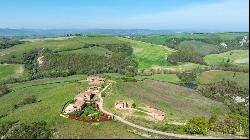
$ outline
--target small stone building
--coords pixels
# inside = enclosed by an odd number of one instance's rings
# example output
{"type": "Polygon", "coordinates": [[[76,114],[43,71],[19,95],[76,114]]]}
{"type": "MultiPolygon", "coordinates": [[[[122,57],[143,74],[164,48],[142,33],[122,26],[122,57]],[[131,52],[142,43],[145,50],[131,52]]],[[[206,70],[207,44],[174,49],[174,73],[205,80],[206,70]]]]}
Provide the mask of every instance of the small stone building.
{"type": "Polygon", "coordinates": [[[152,110],[150,114],[152,114],[150,115],[156,119],[161,121],[165,119],[165,115],[164,112],[162,112],[158,110],[154,109],[155,110],[152,110]]]}
{"type": "Polygon", "coordinates": [[[116,109],[122,109],[120,110],[124,109],[128,109],[131,108],[131,104],[127,102],[120,101],[116,103],[115,106],[116,109]]]}

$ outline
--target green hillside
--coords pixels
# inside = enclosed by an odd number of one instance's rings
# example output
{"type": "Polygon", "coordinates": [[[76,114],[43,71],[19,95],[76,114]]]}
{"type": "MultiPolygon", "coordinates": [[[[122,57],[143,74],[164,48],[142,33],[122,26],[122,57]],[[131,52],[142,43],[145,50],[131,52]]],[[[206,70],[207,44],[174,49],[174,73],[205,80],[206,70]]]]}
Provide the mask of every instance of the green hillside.
{"type": "MultiPolygon", "coordinates": [[[[189,34],[163,35],[132,37],[104,36],[97,35],[93,36],[82,36],[65,38],[33,40],[5,48],[0,49],[0,88],[2,89],[0,99],[1,104],[0,109],[0,127],[11,121],[18,121],[21,123],[29,124],[33,122],[45,121],[49,125],[46,127],[55,129],[56,133],[53,134],[53,138],[145,138],[145,135],[133,132],[134,129],[117,122],[113,121],[102,123],[85,124],[63,118],[59,115],[64,104],[89,85],[86,80],[87,75],[105,75],[112,80],[112,85],[104,93],[104,107],[109,111],[119,115],[133,123],[168,132],[168,131],[180,133],[186,132],[183,125],[186,121],[195,116],[203,116],[208,119],[212,116],[217,115],[218,119],[216,124],[223,120],[228,113],[234,113],[243,117],[248,117],[246,105],[249,99],[245,96],[249,91],[249,75],[248,71],[249,61],[249,51],[245,44],[239,46],[239,42],[243,36],[248,36],[248,33],[218,33],[214,34],[189,34]],[[142,111],[119,111],[113,107],[118,100],[125,100],[134,104],[135,108],[142,111]],[[151,107],[159,110],[165,113],[165,119],[162,121],[156,121],[149,116],[144,112],[146,107],[151,107]],[[198,84],[198,89],[193,89],[184,87],[184,83],[185,79],[190,79],[188,73],[192,73],[194,69],[201,70],[201,73],[197,72],[198,77],[187,84],[198,84]],[[242,97],[245,101],[241,103],[236,103],[234,95],[241,96],[238,92],[232,93],[235,91],[240,91],[242,87],[246,88],[242,97]],[[234,90],[230,92],[232,97],[226,96],[228,88],[223,84],[231,83],[230,81],[236,82],[234,90]],[[220,97],[217,93],[221,88],[226,97],[220,97]],[[221,43],[226,43],[228,48],[221,46],[221,43]],[[182,74],[188,77],[179,77],[182,74]],[[183,130],[174,130],[180,127],[183,130]],[[168,125],[173,122],[177,124],[168,125]],[[221,83],[221,80],[228,80],[221,83]],[[178,123],[182,123],[179,127],[178,123]]],[[[155,138],[153,134],[151,138],[155,138]]]]}
{"type": "Polygon", "coordinates": [[[178,44],[177,47],[179,49],[181,49],[185,47],[191,48],[203,55],[206,55],[214,52],[218,52],[219,51],[218,47],[212,44],[209,44],[204,42],[192,40],[190,41],[184,41],[178,44]]]}
{"type": "Polygon", "coordinates": [[[166,120],[178,120],[182,121],[187,119],[193,116],[199,115],[203,115],[208,117],[213,114],[222,115],[228,111],[227,107],[226,107],[220,103],[204,97],[200,95],[193,90],[183,87],[168,83],[150,80],[146,80],[141,82],[119,82],[113,85],[111,89],[107,91],[106,95],[104,99],[105,107],[111,111],[119,113],[114,108],[115,102],[119,100],[126,100],[134,102],[139,106],[150,106],[158,109],[166,113],[166,120]]]}
{"type": "Polygon", "coordinates": [[[232,64],[245,65],[249,65],[249,50],[232,50],[234,51],[224,52],[226,53],[215,54],[211,54],[204,57],[204,59],[209,65],[213,65],[227,63],[227,61],[232,64]]]}
{"type": "Polygon", "coordinates": [[[8,115],[0,119],[0,124],[9,121],[14,121],[18,120],[19,122],[28,123],[40,121],[46,121],[49,127],[57,129],[54,138],[142,138],[142,137],[129,132],[131,129],[124,125],[115,121],[94,124],[82,123],[64,118],[59,115],[64,104],[66,102],[71,99],[83,89],[87,87],[87,82],[79,82],[87,77],[85,76],[71,76],[73,77],[61,78],[47,79],[37,80],[24,83],[7,85],[11,88],[12,92],[4,96],[0,97],[1,106],[0,107],[0,115],[8,115]],[[27,104],[14,110],[14,105],[18,103],[24,99],[31,96],[35,96],[39,102],[31,104],[27,104]]]}
{"type": "Polygon", "coordinates": [[[138,36],[134,38],[133,39],[145,42],[159,45],[163,45],[168,47],[176,49],[180,49],[183,47],[188,47],[192,48],[198,52],[199,53],[203,55],[215,53],[219,53],[227,51],[241,49],[239,50],[244,50],[248,49],[248,43],[241,44],[240,42],[242,41],[244,37],[250,38],[248,33],[194,33],[192,34],[185,34],[165,35],[144,36],[138,36]]]}
{"type": "Polygon", "coordinates": [[[142,42],[124,38],[119,38],[119,40],[127,42],[129,42],[133,48],[135,57],[136,57],[139,64],[139,69],[143,69],[150,68],[156,66],[166,66],[166,58],[170,53],[174,51],[174,50],[167,48],[163,46],[152,45],[147,43],[142,42]]]}
{"type": "Polygon", "coordinates": [[[0,84],[14,79],[26,78],[28,77],[28,73],[25,69],[23,65],[19,64],[0,64],[0,84]]]}
{"type": "Polygon", "coordinates": [[[234,81],[239,85],[246,88],[249,88],[249,73],[236,72],[226,71],[207,71],[202,73],[201,73],[197,79],[198,83],[201,84],[205,84],[219,82],[219,81],[224,79],[227,80],[234,81]]]}
{"type": "Polygon", "coordinates": [[[22,57],[24,53],[27,53],[32,50],[36,48],[48,48],[54,51],[66,51],[75,50],[83,48],[85,44],[97,43],[98,44],[105,44],[120,43],[122,42],[115,37],[109,36],[87,36],[85,37],[76,37],[67,39],[59,40],[48,40],[38,41],[26,43],[9,48],[0,50],[0,62],[5,61],[10,61],[19,62],[19,64],[22,60],[22,57]]]}

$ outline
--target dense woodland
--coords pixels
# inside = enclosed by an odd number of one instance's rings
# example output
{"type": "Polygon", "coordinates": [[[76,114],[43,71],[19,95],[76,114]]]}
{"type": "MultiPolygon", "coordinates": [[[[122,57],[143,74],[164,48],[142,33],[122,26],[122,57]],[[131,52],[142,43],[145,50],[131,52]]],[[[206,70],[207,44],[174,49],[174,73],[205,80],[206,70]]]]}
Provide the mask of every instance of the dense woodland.
{"type": "Polygon", "coordinates": [[[247,103],[249,102],[248,100],[249,94],[249,90],[241,87],[237,85],[238,84],[232,81],[222,80],[222,81],[215,83],[210,84],[203,86],[199,89],[199,92],[203,95],[209,98],[222,102],[229,107],[229,109],[234,113],[242,115],[240,116],[248,117],[249,115],[249,107],[247,103]],[[237,97],[243,98],[246,100],[243,102],[238,102],[234,99],[237,97]]]}
{"type": "Polygon", "coordinates": [[[124,44],[109,44],[103,45],[89,44],[83,47],[87,48],[96,46],[103,47],[113,52],[110,56],[106,56],[97,54],[82,54],[62,53],[54,52],[48,49],[32,50],[31,52],[24,55],[24,62],[27,69],[29,69],[32,74],[32,78],[50,77],[67,76],[75,74],[85,74],[92,75],[90,74],[109,73],[118,73],[123,74],[128,76],[132,76],[136,75],[137,71],[137,63],[133,57],[133,52],[132,48],[128,45],[124,44]],[[37,59],[42,56],[44,57],[43,64],[39,66],[37,63],[37,59]]]}
{"type": "Polygon", "coordinates": [[[177,64],[179,62],[191,62],[201,64],[205,64],[205,62],[203,60],[202,56],[196,52],[191,48],[184,48],[180,50],[179,50],[176,52],[175,52],[168,56],[167,61],[172,64],[177,64]]]}

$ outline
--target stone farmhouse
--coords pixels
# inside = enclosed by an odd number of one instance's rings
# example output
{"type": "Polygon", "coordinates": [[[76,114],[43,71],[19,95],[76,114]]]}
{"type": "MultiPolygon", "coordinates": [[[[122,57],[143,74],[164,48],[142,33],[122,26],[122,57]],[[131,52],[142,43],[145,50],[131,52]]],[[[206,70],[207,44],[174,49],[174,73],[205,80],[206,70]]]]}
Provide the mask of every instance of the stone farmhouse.
{"type": "Polygon", "coordinates": [[[122,101],[120,101],[116,103],[115,106],[116,109],[120,109],[121,110],[126,109],[130,109],[132,105],[130,103],[122,101]]]}
{"type": "Polygon", "coordinates": [[[64,114],[68,114],[76,111],[79,110],[83,109],[87,104],[88,103],[92,102],[94,97],[99,93],[99,88],[96,86],[90,86],[87,90],[83,90],[83,91],[79,93],[81,94],[76,95],[74,99],[75,100],[74,104],[70,104],[66,107],[64,112],[66,113],[64,114]]]}
{"type": "Polygon", "coordinates": [[[166,115],[162,112],[158,110],[155,110],[151,112],[151,116],[158,120],[162,121],[163,119],[164,121],[165,116],[166,115]]]}

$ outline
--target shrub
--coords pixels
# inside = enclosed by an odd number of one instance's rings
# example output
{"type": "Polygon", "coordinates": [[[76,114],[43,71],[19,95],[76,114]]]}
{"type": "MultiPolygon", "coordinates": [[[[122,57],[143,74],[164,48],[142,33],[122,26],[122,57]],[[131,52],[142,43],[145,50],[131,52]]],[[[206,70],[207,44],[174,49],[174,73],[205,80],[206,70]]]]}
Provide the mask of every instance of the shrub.
{"type": "Polygon", "coordinates": [[[122,81],[125,82],[137,82],[137,79],[136,78],[128,77],[121,77],[122,81]]]}
{"type": "Polygon", "coordinates": [[[205,117],[194,117],[190,119],[189,119],[185,127],[185,131],[190,134],[198,134],[207,135],[208,131],[208,122],[205,117]]]}
{"type": "Polygon", "coordinates": [[[237,114],[227,114],[225,118],[226,119],[222,119],[217,122],[215,128],[213,128],[217,131],[228,134],[236,134],[245,136],[249,137],[249,119],[247,117],[243,117],[237,114]]]}
{"type": "Polygon", "coordinates": [[[7,121],[9,122],[1,123],[0,126],[0,137],[4,136],[13,125],[14,124],[18,121],[7,121]]]}
{"type": "Polygon", "coordinates": [[[136,104],[134,102],[132,105],[132,108],[136,108],[136,104]]]}
{"type": "Polygon", "coordinates": [[[185,126],[181,125],[177,125],[171,124],[166,123],[166,124],[161,125],[157,125],[156,124],[155,129],[158,129],[162,131],[170,132],[183,134],[186,133],[185,130],[185,126]]]}
{"type": "Polygon", "coordinates": [[[54,130],[52,129],[48,129],[46,125],[47,125],[46,122],[42,121],[43,122],[36,122],[29,124],[20,123],[22,124],[16,124],[10,129],[9,130],[4,136],[5,139],[46,139],[51,138],[54,130]]]}
{"type": "Polygon", "coordinates": [[[10,91],[7,86],[3,85],[0,85],[0,97],[4,95],[9,93],[10,91]]]}
{"type": "Polygon", "coordinates": [[[13,106],[15,107],[13,108],[17,109],[17,108],[25,105],[28,104],[36,103],[37,101],[36,97],[34,96],[30,96],[26,98],[25,98],[21,101],[13,106]]]}
{"type": "Polygon", "coordinates": [[[102,92],[101,95],[101,97],[104,97],[102,98],[106,97],[106,93],[104,92],[102,92]]]}
{"type": "Polygon", "coordinates": [[[182,81],[186,83],[190,83],[196,80],[197,77],[201,70],[198,68],[190,71],[184,72],[179,72],[176,74],[178,78],[182,81]]]}

